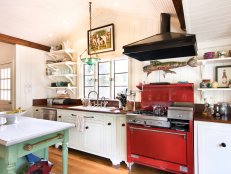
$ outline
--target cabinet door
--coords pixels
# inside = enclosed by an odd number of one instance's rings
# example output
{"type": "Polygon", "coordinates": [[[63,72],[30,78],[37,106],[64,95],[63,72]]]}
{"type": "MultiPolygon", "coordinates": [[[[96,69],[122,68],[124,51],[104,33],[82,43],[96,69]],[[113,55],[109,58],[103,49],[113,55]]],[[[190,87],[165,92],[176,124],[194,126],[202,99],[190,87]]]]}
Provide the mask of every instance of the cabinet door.
{"type": "MultiPolygon", "coordinates": [[[[69,138],[68,147],[79,150],[82,150],[83,148],[83,140],[84,132],[79,132],[76,127],[73,127],[69,129],[69,138]]],[[[69,110],[58,110],[57,114],[58,118],[58,122],[59,121],[70,123],[76,124],[76,116],[80,115],[79,114],[78,112],[69,110]]]]}
{"type": "Polygon", "coordinates": [[[33,107],[33,117],[36,118],[43,119],[43,112],[42,107],[33,107]]]}
{"type": "Polygon", "coordinates": [[[124,116],[120,117],[118,117],[117,120],[117,128],[116,126],[117,134],[117,141],[116,145],[117,149],[117,154],[118,158],[122,161],[126,161],[126,158],[127,154],[126,156],[127,151],[126,148],[127,150],[126,141],[126,117],[124,116]]]}
{"type": "Polygon", "coordinates": [[[223,127],[222,124],[220,126],[216,124],[214,126],[213,124],[209,125],[200,125],[199,123],[198,128],[198,153],[197,151],[198,159],[198,168],[199,174],[226,174],[231,173],[231,167],[230,163],[231,153],[231,127],[223,127]]]}
{"type": "Polygon", "coordinates": [[[105,116],[104,120],[105,120],[104,126],[104,130],[103,135],[104,133],[104,138],[103,143],[104,141],[104,152],[107,157],[114,155],[113,153],[115,153],[115,149],[116,147],[114,146],[116,141],[116,124],[115,126],[116,122],[115,123],[114,118],[109,116],[105,116]]]}
{"type": "Polygon", "coordinates": [[[87,152],[99,155],[101,156],[104,151],[104,143],[106,143],[102,140],[104,140],[104,121],[100,122],[92,122],[86,121],[84,135],[84,148],[87,152]]]}

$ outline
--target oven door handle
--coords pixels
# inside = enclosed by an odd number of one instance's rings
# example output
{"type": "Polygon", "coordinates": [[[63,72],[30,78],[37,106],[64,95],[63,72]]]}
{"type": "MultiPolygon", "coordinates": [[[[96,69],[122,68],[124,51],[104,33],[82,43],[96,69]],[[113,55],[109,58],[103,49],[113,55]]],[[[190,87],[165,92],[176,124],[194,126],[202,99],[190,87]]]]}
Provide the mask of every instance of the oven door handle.
{"type": "Polygon", "coordinates": [[[146,129],[142,128],[130,127],[130,129],[134,129],[139,130],[147,131],[160,133],[171,134],[176,135],[183,136],[186,141],[186,134],[177,133],[173,132],[163,131],[158,130],[146,129]]]}

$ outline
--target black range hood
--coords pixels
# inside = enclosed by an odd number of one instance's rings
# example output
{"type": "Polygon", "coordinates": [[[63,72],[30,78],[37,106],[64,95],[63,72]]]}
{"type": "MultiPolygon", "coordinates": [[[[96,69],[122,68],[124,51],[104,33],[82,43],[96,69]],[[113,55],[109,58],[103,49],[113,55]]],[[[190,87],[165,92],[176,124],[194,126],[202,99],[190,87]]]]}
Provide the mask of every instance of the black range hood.
{"type": "Polygon", "coordinates": [[[182,33],[178,33],[170,32],[170,14],[162,13],[161,14],[161,33],[152,36],[133,43],[123,46],[124,51],[123,54],[136,59],[140,61],[143,61],[159,59],[172,58],[180,57],[193,56],[197,55],[196,35],[192,34],[182,33]]]}

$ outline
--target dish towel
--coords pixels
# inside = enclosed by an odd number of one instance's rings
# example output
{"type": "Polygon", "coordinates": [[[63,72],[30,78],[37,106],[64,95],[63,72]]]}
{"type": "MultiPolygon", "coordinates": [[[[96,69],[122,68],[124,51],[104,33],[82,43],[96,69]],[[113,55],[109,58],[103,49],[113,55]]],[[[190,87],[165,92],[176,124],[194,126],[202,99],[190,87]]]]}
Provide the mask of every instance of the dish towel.
{"type": "Polygon", "coordinates": [[[76,127],[77,131],[82,132],[84,131],[85,123],[85,121],[84,116],[80,115],[76,116],[76,127]]]}

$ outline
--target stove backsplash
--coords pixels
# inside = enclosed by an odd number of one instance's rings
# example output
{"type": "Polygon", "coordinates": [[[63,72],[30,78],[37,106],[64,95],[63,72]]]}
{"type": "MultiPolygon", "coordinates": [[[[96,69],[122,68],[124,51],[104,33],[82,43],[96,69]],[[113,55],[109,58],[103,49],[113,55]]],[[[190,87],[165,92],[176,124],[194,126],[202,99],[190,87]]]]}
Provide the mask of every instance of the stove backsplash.
{"type": "Polygon", "coordinates": [[[178,84],[158,85],[144,85],[142,89],[144,90],[141,93],[141,108],[143,109],[148,108],[152,108],[153,105],[160,105],[166,107],[170,106],[171,105],[175,102],[181,102],[194,103],[194,85],[191,83],[187,83],[189,84],[178,84]]]}

